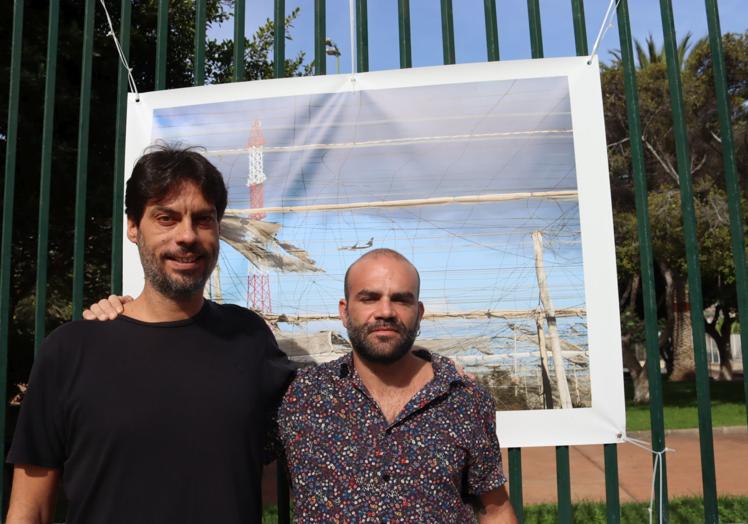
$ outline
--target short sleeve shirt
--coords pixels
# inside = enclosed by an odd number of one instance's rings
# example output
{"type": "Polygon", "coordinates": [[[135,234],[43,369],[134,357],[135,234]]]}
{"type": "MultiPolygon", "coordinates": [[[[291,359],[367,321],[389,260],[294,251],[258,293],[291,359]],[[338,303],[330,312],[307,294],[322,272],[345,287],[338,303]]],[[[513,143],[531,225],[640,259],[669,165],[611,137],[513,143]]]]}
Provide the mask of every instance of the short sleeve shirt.
{"type": "Polygon", "coordinates": [[[122,316],[110,322],[73,322],[56,329],[43,343],[31,375],[8,459],[10,463],[35,465],[62,470],[63,489],[69,502],[68,523],[253,523],[261,520],[260,483],[265,440],[276,408],[293,374],[293,366],[278,348],[271,331],[260,317],[238,306],[223,306],[208,301],[197,316],[180,322],[146,323],[122,316]]]}
{"type": "Polygon", "coordinates": [[[495,430],[495,409],[489,393],[473,382],[462,380],[449,359],[423,352],[418,353],[433,362],[434,379],[412,398],[394,422],[389,424],[356,373],[351,354],[318,367],[301,370],[284,397],[279,414],[280,436],[286,452],[292,484],[297,523],[397,522],[442,523],[475,522],[474,512],[467,499],[498,488],[505,483],[498,441],[495,430]]]}

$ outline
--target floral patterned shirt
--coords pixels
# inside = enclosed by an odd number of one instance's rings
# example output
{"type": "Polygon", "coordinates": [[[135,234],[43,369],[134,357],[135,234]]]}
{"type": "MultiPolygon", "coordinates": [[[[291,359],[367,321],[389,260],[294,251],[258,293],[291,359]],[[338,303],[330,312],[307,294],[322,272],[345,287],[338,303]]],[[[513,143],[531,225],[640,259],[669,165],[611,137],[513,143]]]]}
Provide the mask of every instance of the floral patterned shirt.
{"type": "Polygon", "coordinates": [[[475,515],[469,499],[499,487],[506,482],[495,427],[495,408],[490,394],[476,384],[459,376],[451,360],[419,350],[418,355],[432,362],[434,378],[410,400],[394,422],[389,423],[355,371],[351,354],[320,366],[301,370],[287,392],[279,411],[280,438],[286,454],[294,497],[296,522],[303,523],[442,523],[475,522],[475,515]]]}

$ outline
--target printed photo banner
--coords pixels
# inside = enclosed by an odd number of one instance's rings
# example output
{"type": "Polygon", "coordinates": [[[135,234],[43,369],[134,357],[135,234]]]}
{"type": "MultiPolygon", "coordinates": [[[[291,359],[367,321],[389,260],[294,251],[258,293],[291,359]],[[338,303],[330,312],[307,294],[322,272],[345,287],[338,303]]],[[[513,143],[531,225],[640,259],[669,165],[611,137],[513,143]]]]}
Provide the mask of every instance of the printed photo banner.
{"type": "MultiPolygon", "coordinates": [[[[370,248],[393,248],[409,258],[421,272],[421,298],[426,311],[416,345],[459,361],[492,393],[497,405],[497,429],[503,447],[620,443],[626,432],[612,214],[598,62],[580,57],[444,66],[372,73],[266,80],[145,93],[129,99],[125,173],[152,144],[166,143],[197,147],[222,172],[229,188],[229,205],[221,227],[221,255],[205,291],[209,299],[254,308],[274,326],[280,346],[295,360],[308,366],[334,359],[351,350],[337,312],[346,268],[370,248]]],[[[124,292],[137,295],[143,287],[143,276],[136,248],[124,237],[124,292]]]]}

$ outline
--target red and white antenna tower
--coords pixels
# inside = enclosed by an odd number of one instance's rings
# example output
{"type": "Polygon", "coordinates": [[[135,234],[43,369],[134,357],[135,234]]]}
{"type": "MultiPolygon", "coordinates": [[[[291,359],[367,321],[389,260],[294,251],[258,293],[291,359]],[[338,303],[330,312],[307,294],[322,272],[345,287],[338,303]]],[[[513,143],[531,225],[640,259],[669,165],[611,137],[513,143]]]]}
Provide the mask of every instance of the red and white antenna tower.
{"type": "MultiPolygon", "coordinates": [[[[263,147],[265,140],[260,120],[255,120],[252,125],[248,146],[249,151],[248,160],[248,175],[247,184],[249,191],[250,208],[264,208],[264,183],[267,179],[264,169],[263,147]]],[[[254,268],[250,265],[247,280],[247,307],[262,313],[272,313],[269,276],[267,272],[254,268]]],[[[260,220],[266,218],[266,213],[260,212],[248,215],[253,219],[260,220]]]]}

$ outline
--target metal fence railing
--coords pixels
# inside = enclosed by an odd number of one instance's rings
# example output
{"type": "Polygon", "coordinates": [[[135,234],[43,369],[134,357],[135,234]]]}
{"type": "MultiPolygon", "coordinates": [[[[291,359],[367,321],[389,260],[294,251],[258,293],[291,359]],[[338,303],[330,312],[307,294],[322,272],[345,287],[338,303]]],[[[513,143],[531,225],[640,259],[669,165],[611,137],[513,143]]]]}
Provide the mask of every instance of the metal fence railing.
{"type": "MultiPolygon", "coordinates": [[[[38,218],[33,338],[36,348],[47,332],[48,296],[52,281],[63,277],[48,268],[50,204],[55,158],[55,113],[70,100],[57,98],[60,0],[48,0],[46,55],[36,81],[44,77],[43,115],[20,123],[42,136],[39,158],[18,158],[19,110],[34,102],[21,97],[24,60],[43,60],[25,53],[41,46],[24,38],[24,29],[39,21],[23,18],[31,2],[18,0],[3,3],[0,12],[10,30],[1,47],[11,51],[2,71],[8,71],[8,108],[4,125],[4,179],[0,283],[0,404],[7,406],[9,351],[21,351],[9,343],[20,298],[12,294],[12,282],[20,276],[16,268],[29,262],[14,240],[14,218],[20,206],[34,206],[38,201],[38,218]],[[41,166],[36,199],[15,191],[20,160],[41,166]]],[[[97,55],[94,45],[97,32],[97,0],[79,0],[85,7],[82,20],[69,21],[78,25],[82,50],[75,156],[75,211],[67,228],[73,234],[72,305],[68,318],[80,318],[87,274],[86,257],[89,175],[95,176],[95,183],[111,184],[111,293],[122,292],[123,171],[127,72],[120,66],[116,75],[116,113],[95,116],[113,121],[113,154],[100,163],[112,166],[111,174],[90,171],[89,160],[100,154],[91,147],[92,100],[106,95],[91,72],[97,55]]],[[[704,330],[701,274],[687,130],[683,110],[683,92],[671,0],[660,0],[660,7],[680,193],[694,344],[705,522],[718,522],[718,515],[709,385],[709,366],[704,330]]],[[[634,182],[650,400],[652,444],[655,452],[665,449],[665,438],[655,282],[645,166],[634,56],[627,0],[620,0],[616,6],[631,152],[631,170],[634,182]]],[[[717,0],[705,0],[728,205],[740,326],[748,326],[748,284],[741,203],[717,0]]],[[[153,64],[153,89],[165,89],[169,83],[169,0],[157,0],[155,48],[150,59],[141,62],[153,64]]],[[[206,78],[206,21],[213,2],[195,0],[194,16],[193,85],[203,85],[206,78]]],[[[559,522],[572,522],[571,478],[568,446],[556,447],[556,466],[559,522]]],[[[621,522],[616,444],[607,444],[604,449],[608,523],[621,522]]],[[[314,0],[314,74],[326,75],[326,0],[314,0]]],[[[356,0],[355,34],[358,72],[369,70],[367,0],[356,0]]],[[[400,67],[412,67],[411,20],[410,0],[397,0],[400,67]]],[[[130,54],[133,19],[139,27],[146,23],[132,13],[133,4],[142,8],[144,3],[122,0],[114,23],[125,55],[130,54]]],[[[235,33],[233,81],[244,81],[244,29],[245,0],[234,0],[235,33]]],[[[440,0],[443,63],[455,63],[455,38],[452,0],[440,0]]],[[[519,517],[523,518],[522,449],[508,449],[511,499],[519,517]]],[[[492,61],[500,59],[496,0],[484,0],[484,9],[487,59],[492,61]]],[[[543,58],[544,52],[539,0],[527,0],[532,58],[543,58]]],[[[571,0],[576,54],[582,56],[589,54],[583,0],[571,0]]],[[[285,73],[285,32],[274,32],[274,75],[281,78],[285,73]]],[[[287,482],[281,477],[279,495],[280,522],[290,521],[287,482]]],[[[274,27],[284,27],[286,8],[284,0],[274,0],[274,27]]],[[[0,430],[7,449],[6,410],[0,412],[0,430]]],[[[740,338],[743,363],[748,357],[748,336],[740,338]]],[[[1,489],[7,504],[8,478],[7,472],[1,489]]],[[[667,472],[665,455],[660,466],[667,472]]],[[[667,509],[667,489],[662,494],[667,509]]],[[[64,56],[68,68],[72,57],[64,56]]]]}

